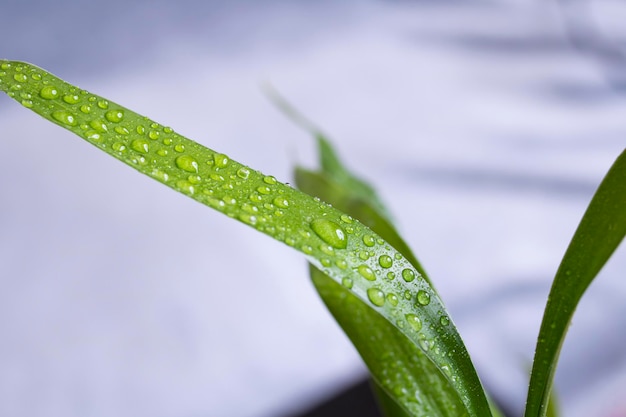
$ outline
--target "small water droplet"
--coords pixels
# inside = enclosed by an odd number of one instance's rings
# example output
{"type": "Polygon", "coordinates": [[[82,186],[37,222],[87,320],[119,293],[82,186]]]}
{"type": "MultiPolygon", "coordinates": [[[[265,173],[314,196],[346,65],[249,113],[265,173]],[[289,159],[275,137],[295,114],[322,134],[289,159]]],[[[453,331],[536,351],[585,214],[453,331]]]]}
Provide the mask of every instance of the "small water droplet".
{"type": "Polygon", "coordinates": [[[368,260],[370,257],[369,253],[366,251],[359,251],[358,255],[361,260],[368,260]]]}
{"type": "Polygon", "coordinates": [[[347,288],[350,289],[353,287],[353,283],[352,279],[348,278],[349,277],[344,277],[342,280],[342,285],[347,288]]]}
{"type": "Polygon", "coordinates": [[[339,249],[343,249],[347,247],[347,237],[343,229],[337,224],[329,220],[323,219],[318,219],[311,222],[310,225],[311,229],[325,242],[334,247],[339,249]]]}
{"type": "Polygon", "coordinates": [[[104,133],[108,131],[108,128],[105,122],[99,119],[96,119],[91,121],[89,125],[95,130],[100,133],[104,133]]]}
{"type": "Polygon", "coordinates": [[[313,252],[313,248],[309,245],[305,245],[302,247],[302,251],[306,254],[312,254],[313,252]]]}
{"type": "Polygon", "coordinates": [[[98,143],[102,142],[102,136],[97,132],[93,130],[88,130],[90,131],[85,132],[85,137],[89,140],[93,142],[97,142],[98,143]]]}
{"type": "Polygon", "coordinates": [[[338,259],[336,262],[337,267],[338,267],[343,270],[345,270],[348,266],[348,265],[346,261],[342,259],[338,259]]]}
{"type": "Polygon", "coordinates": [[[264,182],[269,185],[273,185],[277,183],[277,181],[275,177],[271,176],[265,176],[263,179],[264,182]]]}
{"type": "Polygon", "coordinates": [[[124,115],[122,111],[118,109],[119,110],[111,110],[105,113],[105,118],[109,121],[114,123],[118,123],[123,119],[124,115]]]}
{"type": "Polygon", "coordinates": [[[228,156],[220,153],[216,153],[213,157],[214,161],[214,166],[217,168],[223,168],[227,166],[229,162],[229,160],[228,156]]]}
{"type": "MultiPolygon", "coordinates": [[[[180,153],[184,152],[185,148],[184,145],[180,144],[176,144],[174,148],[175,151],[180,153]]],[[[164,142],[165,144],[165,141],[164,142]]]]}
{"type": "Polygon", "coordinates": [[[395,294],[391,293],[390,292],[387,296],[387,301],[393,306],[397,306],[399,301],[397,296],[395,294]]]}
{"type": "Polygon", "coordinates": [[[407,321],[407,322],[413,330],[417,332],[421,330],[422,328],[422,323],[421,319],[417,316],[413,314],[407,314],[405,317],[407,321]]]}
{"type": "Polygon", "coordinates": [[[367,295],[369,299],[372,303],[373,304],[377,306],[383,306],[385,302],[385,295],[382,290],[381,290],[377,288],[369,288],[367,291],[367,295]]]}
{"type": "Polygon", "coordinates": [[[425,306],[427,306],[430,302],[430,296],[427,292],[423,290],[419,290],[417,294],[417,301],[420,305],[425,306]]]}
{"type": "Polygon", "coordinates": [[[393,261],[391,257],[387,255],[383,255],[379,257],[379,263],[381,267],[385,268],[389,268],[393,265],[393,261]]]}
{"type": "Polygon", "coordinates": [[[112,149],[119,152],[123,152],[126,150],[126,146],[124,144],[120,142],[116,142],[111,145],[112,149]]]}
{"type": "Polygon", "coordinates": [[[450,324],[450,320],[448,316],[444,315],[440,317],[440,322],[442,326],[448,326],[450,324]]]}
{"type": "Polygon", "coordinates": [[[121,135],[129,135],[130,133],[130,131],[126,128],[122,126],[117,126],[114,128],[115,132],[116,132],[121,135]]]}
{"type": "Polygon", "coordinates": [[[409,269],[404,269],[402,272],[402,277],[406,282],[410,282],[414,280],[415,278],[415,274],[413,270],[409,269]]]}
{"type": "Polygon", "coordinates": [[[145,127],[142,125],[138,125],[136,128],[136,132],[141,135],[145,134],[145,127]]]}
{"type": "Polygon", "coordinates": [[[289,202],[286,198],[282,197],[278,196],[280,197],[276,197],[273,201],[273,204],[278,207],[282,208],[286,208],[289,206],[289,202]]]}
{"type": "Polygon", "coordinates": [[[196,160],[192,157],[188,155],[181,155],[176,158],[175,163],[177,167],[185,171],[194,173],[198,173],[198,164],[196,160]]]}
{"type": "Polygon", "coordinates": [[[250,173],[250,170],[246,168],[243,167],[238,169],[237,174],[238,177],[244,179],[244,180],[248,178],[250,173]]]}
{"type": "Polygon", "coordinates": [[[157,152],[158,155],[161,156],[167,156],[169,152],[167,151],[169,150],[163,149],[158,149],[157,152]]]}
{"type": "Polygon", "coordinates": [[[18,82],[25,82],[29,79],[28,78],[25,74],[19,73],[15,73],[13,79],[18,82]]]}
{"type": "Polygon", "coordinates": [[[344,214],[342,214],[340,218],[343,222],[347,224],[351,224],[353,222],[353,218],[351,216],[344,214]]]}
{"type": "Polygon", "coordinates": [[[361,276],[370,281],[375,281],[376,277],[374,273],[371,268],[370,268],[366,265],[360,265],[357,269],[357,270],[361,276]]]}
{"type": "Polygon", "coordinates": [[[91,105],[87,104],[85,104],[80,107],[80,111],[86,114],[88,114],[90,113],[92,109],[91,105]]]}
{"type": "Polygon", "coordinates": [[[387,276],[388,280],[390,280],[390,281],[395,279],[395,273],[390,271],[391,272],[388,272],[386,276],[387,276]]]}
{"type": "Polygon", "coordinates": [[[143,153],[148,153],[149,149],[149,144],[146,140],[140,139],[134,139],[131,144],[131,148],[138,152],[143,153]]]}
{"type": "Polygon", "coordinates": [[[160,132],[155,130],[151,130],[148,134],[148,137],[153,140],[157,140],[159,138],[160,134],[160,132]]]}
{"type": "Polygon", "coordinates": [[[59,95],[59,93],[56,87],[51,85],[47,85],[42,88],[39,93],[40,97],[50,100],[52,99],[56,99],[59,95]]]}
{"type": "Polygon", "coordinates": [[[104,109],[108,109],[109,105],[108,101],[104,100],[99,100],[97,104],[99,108],[104,109]]]}
{"type": "Polygon", "coordinates": [[[266,195],[271,193],[271,189],[269,187],[265,186],[259,186],[257,189],[257,191],[261,194],[266,195]]]}
{"type": "Polygon", "coordinates": [[[166,182],[169,178],[169,175],[165,172],[162,171],[158,169],[156,169],[152,172],[152,176],[158,180],[162,182],[166,182]]]}
{"type": "Polygon", "coordinates": [[[74,94],[68,94],[63,96],[63,101],[69,104],[75,104],[79,102],[80,101],[80,97],[78,95],[74,94]]]}
{"type": "Polygon", "coordinates": [[[331,256],[334,255],[334,250],[331,246],[323,244],[319,246],[319,248],[320,250],[327,255],[331,256]]]}
{"type": "Polygon", "coordinates": [[[419,344],[422,349],[424,352],[428,352],[430,350],[431,346],[431,342],[427,339],[421,339],[420,341],[419,339],[419,344]]]}
{"type": "Polygon", "coordinates": [[[25,100],[27,99],[23,100],[22,99],[21,103],[24,107],[28,108],[32,108],[33,104],[32,100],[25,100]]]}
{"type": "Polygon", "coordinates": [[[52,117],[59,122],[69,126],[76,126],[77,122],[75,116],[71,113],[63,110],[59,110],[52,113],[52,117]]]}
{"type": "Polygon", "coordinates": [[[375,242],[375,240],[374,236],[369,235],[365,235],[362,239],[364,244],[369,247],[370,247],[374,246],[375,242]]]}

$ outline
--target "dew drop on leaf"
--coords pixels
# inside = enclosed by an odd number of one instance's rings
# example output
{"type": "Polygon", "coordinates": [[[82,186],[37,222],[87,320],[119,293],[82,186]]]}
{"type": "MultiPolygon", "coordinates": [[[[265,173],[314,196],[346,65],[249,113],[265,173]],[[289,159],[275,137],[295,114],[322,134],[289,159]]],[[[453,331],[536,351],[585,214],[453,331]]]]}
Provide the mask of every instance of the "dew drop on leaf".
{"type": "Polygon", "coordinates": [[[344,277],[342,280],[342,285],[347,288],[350,289],[352,288],[353,284],[353,283],[352,279],[348,278],[349,277],[344,277]]]}
{"type": "Polygon", "coordinates": [[[131,144],[131,148],[136,151],[142,153],[148,153],[149,149],[149,144],[146,140],[140,139],[134,139],[131,144]]]}
{"type": "Polygon", "coordinates": [[[177,167],[187,172],[198,173],[198,164],[196,160],[192,157],[188,155],[181,155],[176,158],[175,163],[177,167]]]}
{"type": "Polygon", "coordinates": [[[414,280],[415,278],[415,274],[413,270],[409,269],[404,269],[402,272],[402,277],[406,282],[410,282],[414,280]]]}
{"type": "Polygon", "coordinates": [[[273,201],[273,204],[278,207],[282,208],[286,208],[289,206],[289,202],[286,198],[282,197],[278,196],[280,197],[276,197],[273,201]]]}
{"type": "Polygon", "coordinates": [[[52,113],[52,117],[59,122],[69,126],[75,126],[78,124],[77,123],[76,119],[72,113],[63,110],[59,110],[52,113]]]}
{"type": "Polygon", "coordinates": [[[343,249],[347,247],[347,237],[343,229],[337,224],[329,220],[323,219],[312,220],[310,224],[311,229],[325,242],[333,247],[340,249],[343,249]]]}
{"type": "Polygon", "coordinates": [[[425,306],[427,306],[430,302],[430,296],[427,292],[423,290],[419,290],[417,294],[417,301],[420,305],[425,306]]]}
{"type": "Polygon", "coordinates": [[[108,121],[116,123],[120,122],[123,118],[124,114],[121,110],[111,110],[107,112],[106,111],[105,117],[108,121]]]}
{"type": "Polygon", "coordinates": [[[383,255],[379,257],[379,263],[381,267],[385,268],[389,268],[393,265],[393,261],[391,257],[387,255],[383,255]]]}
{"type": "Polygon", "coordinates": [[[69,104],[75,104],[79,102],[80,100],[79,96],[74,94],[68,94],[63,96],[63,101],[69,104]]]}
{"type": "Polygon", "coordinates": [[[369,235],[365,235],[362,239],[364,244],[369,247],[370,247],[374,246],[375,242],[375,238],[373,236],[369,235]]]}
{"type": "Polygon", "coordinates": [[[47,85],[42,88],[39,93],[40,97],[50,100],[55,99],[58,97],[59,93],[56,87],[49,85],[47,85]]]}
{"type": "Polygon", "coordinates": [[[407,314],[405,317],[410,327],[415,331],[420,331],[422,327],[422,323],[421,319],[417,316],[413,314],[407,314]]]}
{"type": "Polygon", "coordinates": [[[358,272],[361,276],[370,281],[375,281],[376,277],[373,271],[366,265],[360,265],[357,269],[358,272]]]}
{"type": "Polygon", "coordinates": [[[385,295],[382,290],[381,290],[377,288],[370,288],[367,290],[367,294],[368,298],[372,303],[373,304],[377,306],[383,306],[385,302],[385,295]]]}
{"type": "Polygon", "coordinates": [[[250,170],[242,167],[243,168],[238,169],[237,174],[238,177],[244,179],[244,180],[248,178],[250,173],[250,170]]]}

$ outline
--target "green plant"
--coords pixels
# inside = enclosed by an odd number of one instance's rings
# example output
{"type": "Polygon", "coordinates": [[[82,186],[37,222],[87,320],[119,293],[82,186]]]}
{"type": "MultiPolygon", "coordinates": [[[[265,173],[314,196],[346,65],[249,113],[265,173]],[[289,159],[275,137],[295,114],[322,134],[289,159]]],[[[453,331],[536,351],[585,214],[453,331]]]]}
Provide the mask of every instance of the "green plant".
{"type": "MultiPolygon", "coordinates": [[[[424,270],[393,226],[382,203],[373,189],[345,169],[323,134],[309,123],[303,123],[317,137],[321,158],[321,171],[296,170],[296,183],[306,194],[179,135],[172,130],[117,104],[67,83],[41,69],[26,63],[0,60],[0,89],[41,116],[71,131],[112,156],[166,185],[302,252],[311,264],[311,278],[322,299],[362,356],[372,374],[383,411],[387,416],[479,416],[500,415],[490,404],[459,335],[441,300],[424,270]]],[[[543,417],[548,411],[552,381],[560,348],[575,308],[585,290],[626,235],[626,152],[622,152],[600,185],[579,226],[556,274],[539,335],[528,395],[526,417],[543,417]]],[[[287,104],[277,98],[277,102],[297,120],[304,121],[287,104]]]]}

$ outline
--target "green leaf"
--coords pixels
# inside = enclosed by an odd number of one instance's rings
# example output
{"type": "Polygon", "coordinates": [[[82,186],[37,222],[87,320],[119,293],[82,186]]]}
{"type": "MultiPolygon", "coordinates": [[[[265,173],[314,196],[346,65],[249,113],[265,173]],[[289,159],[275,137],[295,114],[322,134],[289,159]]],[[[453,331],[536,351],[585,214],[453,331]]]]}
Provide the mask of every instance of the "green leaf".
{"type": "Polygon", "coordinates": [[[454,327],[444,321],[445,310],[440,299],[427,282],[403,255],[364,225],[325,203],[261,173],[230,159],[226,156],[190,140],[163,126],[120,105],[67,83],[39,68],[26,63],[0,60],[0,89],[44,118],[69,130],[101,150],[148,176],[194,199],[302,252],[313,265],[357,296],[419,347],[439,370],[446,370],[446,379],[458,392],[468,415],[482,417],[490,415],[489,406],[463,344],[454,327]],[[381,258],[392,260],[388,268],[380,265],[381,258]],[[416,330],[414,317],[419,317],[423,326],[416,330]]]}
{"type": "MultiPolygon", "coordinates": [[[[455,389],[440,370],[421,352],[420,348],[398,331],[392,324],[381,318],[367,306],[318,270],[311,268],[311,277],[322,299],[357,349],[370,371],[374,380],[375,392],[379,399],[379,404],[387,417],[418,416],[453,416],[466,415],[455,389]]],[[[420,264],[381,209],[382,203],[376,196],[374,189],[363,183],[365,188],[355,187],[353,182],[345,179],[353,177],[349,171],[340,164],[339,159],[328,141],[319,141],[318,135],[318,143],[322,164],[320,173],[296,168],[296,183],[301,190],[329,202],[335,207],[349,214],[369,227],[397,249],[426,277],[420,264]],[[331,170],[322,162],[330,158],[333,162],[331,170]]],[[[450,327],[449,319],[444,318],[450,327]]],[[[467,366],[473,369],[468,360],[467,366]]]]}
{"type": "Polygon", "coordinates": [[[583,294],[623,239],[626,232],[626,150],[617,159],[606,175],[591,201],[573,237],[556,274],[548,299],[540,330],[532,369],[525,415],[527,417],[545,417],[559,354],[567,329],[577,305],[583,294]]]}

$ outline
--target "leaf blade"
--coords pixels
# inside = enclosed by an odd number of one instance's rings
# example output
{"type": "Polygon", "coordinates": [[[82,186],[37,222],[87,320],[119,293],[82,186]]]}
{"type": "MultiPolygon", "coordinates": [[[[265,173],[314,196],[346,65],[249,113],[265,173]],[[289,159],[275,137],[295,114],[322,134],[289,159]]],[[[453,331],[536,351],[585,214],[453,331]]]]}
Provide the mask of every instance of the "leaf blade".
{"type": "Polygon", "coordinates": [[[396,327],[418,346],[429,346],[422,351],[439,369],[451,369],[447,379],[459,393],[469,415],[476,417],[490,415],[489,407],[473,367],[467,368],[468,355],[458,334],[441,323],[441,312],[445,310],[439,296],[405,257],[368,228],[327,204],[229,158],[182,136],[173,131],[118,104],[74,86],[31,64],[14,61],[0,60],[0,90],[48,120],[72,132],[98,148],[142,173],[185,195],[300,251],[309,261],[339,284],[343,285],[396,327]],[[393,265],[386,269],[399,278],[388,282],[382,276],[378,260],[383,256],[393,260],[393,265]],[[410,315],[414,315],[417,309],[424,326],[418,330],[411,326],[410,315]],[[400,280],[404,271],[410,271],[412,280],[400,280]],[[386,296],[397,294],[397,303],[388,302],[386,296]]]}
{"type": "Polygon", "coordinates": [[[619,245],[626,234],[626,149],[616,160],[602,181],[592,199],[569,245],[558,269],[549,295],[540,330],[532,369],[525,414],[526,417],[544,417],[547,412],[553,380],[561,347],[574,311],[585,291],[619,245]]]}

